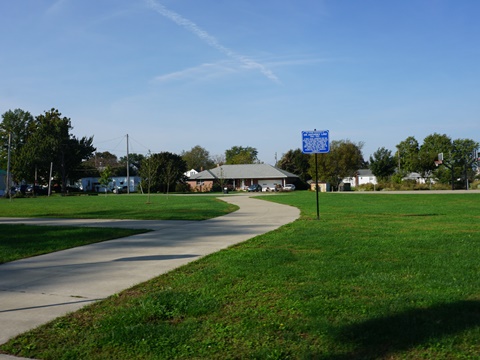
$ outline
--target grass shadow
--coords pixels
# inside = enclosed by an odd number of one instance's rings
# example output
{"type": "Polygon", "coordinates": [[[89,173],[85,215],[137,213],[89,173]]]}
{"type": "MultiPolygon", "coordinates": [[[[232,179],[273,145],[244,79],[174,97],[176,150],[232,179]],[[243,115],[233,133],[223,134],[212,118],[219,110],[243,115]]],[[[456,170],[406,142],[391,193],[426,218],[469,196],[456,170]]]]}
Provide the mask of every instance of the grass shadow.
{"type": "Polygon", "coordinates": [[[453,335],[472,328],[480,326],[480,301],[470,301],[466,300],[446,304],[442,304],[428,308],[412,309],[395,315],[374,319],[340,329],[337,341],[352,343],[355,350],[351,353],[328,357],[335,360],[360,359],[374,359],[385,358],[398,352],[405,351],[414,347],[446,336],[453,335]]]}

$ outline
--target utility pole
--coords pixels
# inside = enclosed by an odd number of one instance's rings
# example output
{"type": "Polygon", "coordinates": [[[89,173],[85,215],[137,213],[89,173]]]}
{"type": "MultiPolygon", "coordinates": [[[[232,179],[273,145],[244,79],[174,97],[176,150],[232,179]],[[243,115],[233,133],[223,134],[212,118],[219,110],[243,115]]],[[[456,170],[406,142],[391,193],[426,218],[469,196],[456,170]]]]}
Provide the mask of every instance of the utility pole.
{"type": "Polygon", "coordinates": [[[127,194],[130,194],[130,183],[129,166],[129,136],[128,134],[126,135],[127,151],[126,159],[127,165],[127,194]]]}
{"type": "Polygon", "coordinates": [[[8,147],[7,164],[6,187],[7,193],[9,196],[11,202],[11,194],[10,175],[10,159],[11,141],[11,133],[9,133],[8,140],[8,147]]]}

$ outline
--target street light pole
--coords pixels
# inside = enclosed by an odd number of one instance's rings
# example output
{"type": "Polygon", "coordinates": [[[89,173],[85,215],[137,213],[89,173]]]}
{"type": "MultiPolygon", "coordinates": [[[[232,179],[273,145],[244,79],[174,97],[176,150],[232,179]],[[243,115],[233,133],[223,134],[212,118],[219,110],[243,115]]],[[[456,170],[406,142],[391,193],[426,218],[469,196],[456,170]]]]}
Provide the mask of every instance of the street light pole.
{"type": "Polygon", "coordinates": [[[11,201],[11,195],[10,176],[10,158],[11,140],[11,133],[9,133],[8,140],[8,146],[7,165],[7,181],[6,188],[10,199],[11,201]]]}

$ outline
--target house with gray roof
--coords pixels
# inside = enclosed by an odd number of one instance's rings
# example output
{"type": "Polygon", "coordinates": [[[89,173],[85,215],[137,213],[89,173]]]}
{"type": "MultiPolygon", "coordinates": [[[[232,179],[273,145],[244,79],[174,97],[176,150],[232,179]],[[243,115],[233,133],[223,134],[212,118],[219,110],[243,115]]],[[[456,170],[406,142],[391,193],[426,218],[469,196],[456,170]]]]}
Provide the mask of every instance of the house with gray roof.
{"type": "Polygon", "coordinates": [[[370,169],[361,169],[357,171],[354,182],[351,186],[358,186],[366,184],[371,184],[375,185],[378,183],[376,177],[370,169]]]}
{"type": "Polygon", "coordinates": [[[203,171],[190,177],[188,181],[192,191],[204,192],[211,191],[214,184],[218,184],[222,187],[227,187],[236,190],[244,190],[254,184],[262,185],[262,189],[275,189],[276,185],[284,186],[288,183],[294,183],[299,177],[294,174],[267,164],[239,164],[237,165],[222,165],[212,169],[203,171]]]}

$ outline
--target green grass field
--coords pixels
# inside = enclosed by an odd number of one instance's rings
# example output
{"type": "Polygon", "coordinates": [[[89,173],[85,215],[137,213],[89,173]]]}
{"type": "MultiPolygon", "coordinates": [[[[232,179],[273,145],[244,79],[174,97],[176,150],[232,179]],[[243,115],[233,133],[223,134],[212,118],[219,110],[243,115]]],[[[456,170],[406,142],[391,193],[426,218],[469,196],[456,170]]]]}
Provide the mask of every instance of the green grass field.
{"type": "Polygon", "coordinates": [[[142,233],[149,230],[118,229],[120,228],[89,228],[69,227],[47,226],[36,226],[5,224],[0,224],[0,264],[7,262],[39,255],[61,250],[114,239],[142,233]]]}
{"type": "MultiPolygon", "coordinates": [[[[62,218],[138,219],[155,220],[203,220],[223,215],[237,209],[237,207],[219,200],[211,196],[177,196],[151,195],[149,204],[145,195],[131,195],[127,197],[115,195],[99,196],[77,196],[63,197],[59,196],[28,198],[0,199],[0,222],[2,217],[39,217],[62,218]]],[[[0,224],[0,264],[6,262],[74,247],[137,234],[146,231],[138,230],[105,228],[85,228],[44,226],[40,227],[0,224]]]]}
{"type": "Polygon", "coordinates": [[[0,347],[4,351],[22,356],[43,359],[332,359],[480,359],[480,267],[479,194],[402,195],[364,194],[320,194],[320,220],[316,220],[315,193],[297,192],[266,197],[266,199],[300,207],[302,215],[300,219],[279,229],[207,257],[123,292],[19,337],[0,347]]]}
{"type": "Polygon", "coordinates": [[[153,195],[150,196],[150,202],[147,202],[147,196],[138,194],[122,195],[110,195],[86,196],[70,196],[64,197],[60,196],[27,198],[18,198],[10,200],[0,198],[0,217],[34,217],[108,219],[112,218],[120,219],[169,220],[203,220],[220,216],[235,210],[236,206],[221,201],[212,196],[153,195]]]}

